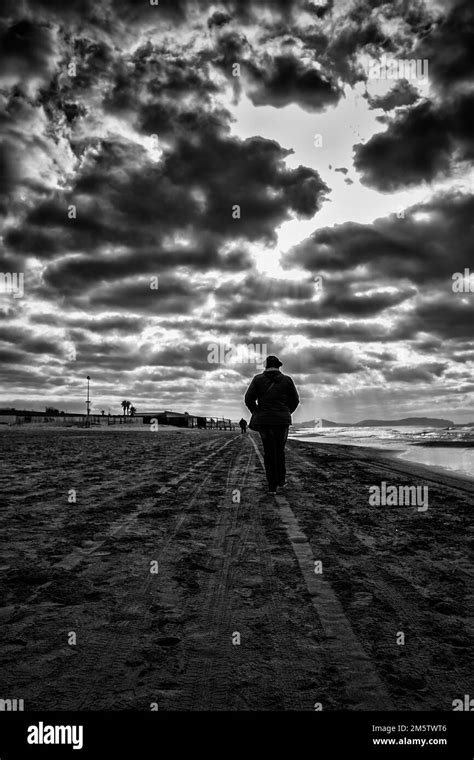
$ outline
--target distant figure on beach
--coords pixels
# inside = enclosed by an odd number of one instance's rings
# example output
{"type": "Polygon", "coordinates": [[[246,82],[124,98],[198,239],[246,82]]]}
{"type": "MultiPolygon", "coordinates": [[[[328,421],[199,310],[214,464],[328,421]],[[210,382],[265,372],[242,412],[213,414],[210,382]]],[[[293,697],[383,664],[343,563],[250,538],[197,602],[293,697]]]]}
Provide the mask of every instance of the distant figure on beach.
{"type": "Polygon", "coordinates": [[[239,420],[240,429],[241,427],[241,432],[242,434],[246,433],[247,425],[247,423],[245,419],[241,418],[240,422],[239,420]]]}
{"type": "Polygon", "coordinates": [[[253,378],[245,395],[245,404],[252,414],[249,426],[260,433],[264,450],[264,461],[267,480],[270,493],[275,494],[277,487],[284,487],[286,483],[285,447],[288,435],[289,424],[292,424],[291,415],[299,405],[299,396],[292,378],[279,371],[282,364],[278,357],[271,355],[266,358],[265,371],[253,378]]]}

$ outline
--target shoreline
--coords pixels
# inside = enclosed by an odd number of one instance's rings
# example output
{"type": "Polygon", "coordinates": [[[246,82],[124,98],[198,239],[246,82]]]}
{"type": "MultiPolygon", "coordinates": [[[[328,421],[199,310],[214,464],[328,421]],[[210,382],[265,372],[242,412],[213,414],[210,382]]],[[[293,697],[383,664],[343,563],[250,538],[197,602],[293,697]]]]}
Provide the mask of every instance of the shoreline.
{"type": "Polygon", "coordinates": [[[460,488],[474,494],[474,478],[460,473],[451,474],[449,471],[435,465],[426,465],[398,458],[403,453],[408,449],[385,449],[381,447],[367,447],[348,444],[338,444],[307,441],[300,441],[293,438],[289,440],[300,445],[304,444],[327,451],[330,449],[335,450],[357,460],[388,466],[388,461],[393,464],[388,468],[394,472],[433,481],[450,488],[460,488]],[[396,468],[393,463],[397,464],[396,468]]]}

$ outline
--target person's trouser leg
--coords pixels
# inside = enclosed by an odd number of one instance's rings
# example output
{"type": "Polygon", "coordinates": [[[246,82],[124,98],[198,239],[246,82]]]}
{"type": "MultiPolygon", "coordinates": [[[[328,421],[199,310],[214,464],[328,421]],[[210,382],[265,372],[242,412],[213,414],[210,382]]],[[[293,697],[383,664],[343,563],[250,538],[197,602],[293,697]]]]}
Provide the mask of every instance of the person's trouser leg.
{"type": "Polygon", "coordinates": [[[276,467],[276,481],[277,485],[281,486],[285,483],[286,477],[285,447],[288,435],[288,426],[280,426],[274,428],[275,451],[276,467]]]}
{"type": "Polygon", "coordinates": [[[260,426],[259,431],[262,441],[264,452],[264,463],[268,485],[270,490],[275,490],[277,486],[276,457],[275,441],[274,428],[269,426],[260,426]]]}

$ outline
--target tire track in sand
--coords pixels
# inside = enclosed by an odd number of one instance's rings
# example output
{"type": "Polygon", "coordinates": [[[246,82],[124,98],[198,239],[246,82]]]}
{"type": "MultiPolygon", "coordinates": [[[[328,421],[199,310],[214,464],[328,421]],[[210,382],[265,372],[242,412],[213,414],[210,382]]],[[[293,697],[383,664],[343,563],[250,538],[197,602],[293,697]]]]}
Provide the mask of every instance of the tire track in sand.
{"type": "MultiPolygon", "coordinates": [[[[88,630],[87,625],[81,630],[80,614],[74,621],[73,629],[80,630],[81,645],[67,662],[54,663],[47,673],[43,673],[39,689],[32,689],[29,702],[44,705],[51,709],[57,709],[50,706],[51,682],[56,679],[67,680],[68,688],[68,701],[72,700],[72,706],[64,709],[112,709],[125,709],[130,707],[129,701],[121,701],[120,693],[133,692],[133,677],[121,682],[120,668],[137,646],[137,624],[145,631],[150,622],[150,594],[154,588],[153,577],[149,572],[144,572],[140,577],[121,597],[113,612],[113,619],[99,630],[88,630]],[[111,684],[113,695],[107,693],[107,683],[111,684]]],[[[138,516],[155,513],[149,508],[157,502],[155,497],[144,499],[139,508],[113,522],[103,540],[97,542],[89,552],[75,550],[54,567],[74,568],[85,559],[93,560],[98,549],[106,544],[111,538],[118,539],[130,529],[138,516]]],[[[165,494],[194,474],[201,475],[204,466],[221,454],[236,438],[232,438],[192,465],[188,470],[157,489],[157,495],[165,494]]],[[[212,469],[199,484],[189,502],[183,501],[183,506],[176,516],[173,526],[166,534],[163,547],[158,554],[160,560],[170,547],[173,538],[184,522],[187,510],[191,509],[198,498],[201,490],[214,473],[212,469]]],[[[33,601],[51,582],[37,589],[29,601],[33,601]]]]}
{"type": "MultiPolygon", "coordinates": [[[[263,661],[267,664],[273,692],[272,702],[282,709],[304,709],[296,683],[296,674],[299,669],[294,657],[288,655],[290,637],[281,622],[281,599],[277,602],[271,553],[261,523],[259,508],[256,502],[255,487],[248,484],[249,470],[254,467],[255,457],[253,448],[241,448],[229,465],[225,495],[211,539],[212,553],[223,558],[218,571],[208,582],[202,592],[203,604],[197,643],[180,697],[183,709],[201,710],[232,709],[236,703],[231,690],[236,689],[245,701],[245,683],[239,675],[239,669],[253,667],[258,671],[263,661]],[[265,633],[260,634],[259,629],[242,633],[245,652],[230,642],[231,633],[245,625],[244,617],[246,610],[237,602],[240,585],[244,584],[243,592],[251,593],[240,571],[251,553],[254,577],[250,579],[252,588],[260,587],[267,601],[263,615],[259,616],[261,623],[265,623],[265,633]],[[238,486],[241,493],[248,486],[250,497],[232,504],[231,493],[238,486]]],[[[262,705],[246,704],[243,709],[258,709],[262,705]]]]}

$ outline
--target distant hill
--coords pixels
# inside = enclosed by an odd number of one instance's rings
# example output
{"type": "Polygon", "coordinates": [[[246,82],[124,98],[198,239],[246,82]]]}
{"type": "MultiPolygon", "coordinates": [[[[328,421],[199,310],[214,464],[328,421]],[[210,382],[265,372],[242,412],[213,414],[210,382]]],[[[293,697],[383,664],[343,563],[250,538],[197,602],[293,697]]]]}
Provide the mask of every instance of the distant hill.
{"type": "Polygon", "coordinates": [[[452,421],[444,419],[421,417],[415,417],[411,418],[407,418],[396,420],[364,420],[355,424],[356,427],[385,426],[416,426],[439,427],[449,427],[455,425],[452,421]]]}
{"type": "Polygon", "coordinates": [[[299,423],[294,423],[294,427],[295,426],[303,428],[309,427],[307,428],[312,428],[316,426],[316,423],[319,423],[318,427],[342,427],[353,426],[353,423],[344,424],[346,423],[336,423],[326,419],[322,419],[318,420],[314,419],[299,423]]]}
{"type": "Polygon", "coordinates": [[[453,422],[449,420],[443,419],[423,417],[412,417],[392,420],[370,419],[363,420],[356,423],[337,423],[326,419],[316,420],[315,419],[299,423],[295,423],[295,427],[306,428],[313,428],[319,422],[318,426],[323,428],[330,427],[375,427],[379,426],[384,427],[407,426],[432,427],[438,427],[442,428],[455,426],[453,422]]]}

